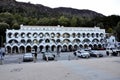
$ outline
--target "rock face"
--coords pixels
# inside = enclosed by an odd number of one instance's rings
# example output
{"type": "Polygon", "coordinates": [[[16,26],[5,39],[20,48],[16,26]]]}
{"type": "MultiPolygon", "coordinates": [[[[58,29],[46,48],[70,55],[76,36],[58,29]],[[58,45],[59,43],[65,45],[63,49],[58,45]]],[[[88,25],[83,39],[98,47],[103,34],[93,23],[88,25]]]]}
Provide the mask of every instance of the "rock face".
{"type": "Polygon", "coordinates": [[[0,0],[0,13],[3,12],[9,12],[14,14],[16,13],[20,14],[24,16],[40,17],[57,17],[62,15],[70,17],[74,16],[81,17],[93,18],[97,17],[101,17],[105,16],[101,14],[94,11],[88,10],[84,10],[84,9],[82,10],[70,8],[61,7],[57,8],[52,8],[44,6],[40,4],[31,4],[30,2],[28,3],[21,2],[17,2],[14,0],[0,0]]]}

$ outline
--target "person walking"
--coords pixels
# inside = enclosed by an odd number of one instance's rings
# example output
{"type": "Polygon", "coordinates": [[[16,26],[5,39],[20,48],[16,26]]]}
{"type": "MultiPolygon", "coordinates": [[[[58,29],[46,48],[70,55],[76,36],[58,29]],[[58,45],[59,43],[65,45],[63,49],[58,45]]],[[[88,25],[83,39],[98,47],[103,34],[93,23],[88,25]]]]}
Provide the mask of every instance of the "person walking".
{"type": "Polygon", "coordinates": [[[36,61],[37,59],[37,53],[35,51],[34,55],[36,61]]]}
{"type": "Polygon", "coordinates": [[[3,60],[4,55],[2,51],[0,49],[0,59],[3,60]]]}

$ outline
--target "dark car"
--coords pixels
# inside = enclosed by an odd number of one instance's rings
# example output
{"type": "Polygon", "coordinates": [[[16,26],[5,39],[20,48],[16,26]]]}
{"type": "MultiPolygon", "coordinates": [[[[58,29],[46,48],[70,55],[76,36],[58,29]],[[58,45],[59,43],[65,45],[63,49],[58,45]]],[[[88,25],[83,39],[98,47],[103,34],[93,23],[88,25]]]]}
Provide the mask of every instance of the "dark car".
{"type": "Polygon", "coordinates": [[[23,62],[32,61],[33,61],[34,58],[32,53],[25,53],[23,56],[23,62]]]}
{"type": "Polygon", "coordinates": [[[99,53],[100,52],[88,50],[89,53],[91,57],[103,57],[103,54],[99,53]]]}
{"type": "Polygon", "coordinates": [[[55,55],[49,52],[45,52],[44,54],[43,52],[43,59],[46,60],[54,60],[55,59],[55,55]]]}

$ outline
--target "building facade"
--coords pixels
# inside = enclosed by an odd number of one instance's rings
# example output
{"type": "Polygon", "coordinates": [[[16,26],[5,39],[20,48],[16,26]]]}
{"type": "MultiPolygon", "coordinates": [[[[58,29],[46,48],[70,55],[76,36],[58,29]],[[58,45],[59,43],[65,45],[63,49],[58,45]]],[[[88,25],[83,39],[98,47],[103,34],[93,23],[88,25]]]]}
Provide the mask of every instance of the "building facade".
{"type": "Polygon", "coordinates": [[[98,27],[90,27],[92,28],[84,27],[70,27],[56,26],[29,26],[21,25],[19,30],[13,30],[15,29],[10,30],[6,30],[6,43],[5,47],[7,51],[7,53],[22,53],[31,52],[31,49],[35,49],[36,52],[47,51],[55,52],[56,51],[74,51],[81,48],[89,48],[93,49],[100,48],[104,48],[105,44],[105,40],[104,42],[105,36],[105,29],[101,29],[98,27]]]}

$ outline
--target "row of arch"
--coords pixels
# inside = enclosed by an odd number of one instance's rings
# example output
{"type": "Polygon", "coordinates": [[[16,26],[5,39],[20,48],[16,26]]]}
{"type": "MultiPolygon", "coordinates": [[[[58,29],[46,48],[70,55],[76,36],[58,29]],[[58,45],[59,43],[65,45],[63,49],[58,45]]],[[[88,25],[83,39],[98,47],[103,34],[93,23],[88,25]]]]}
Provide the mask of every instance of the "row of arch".
{"type": "Polygon", "coordinates": [[[62,33],[64,34],[58,33],[38,33],[36,32],[32,33],[28,32],[28,33],[23,32],[21,33],[16,32],[14,33],[10,32],[6,35],[8,35],[8,38],[12,38],[13,37],[18,38],[19,37],[23,38],[28,37],[28,38],[35,37],[33,38],[41,37],[39,38],[48,37],[55,38],[53,37],[61,38],[59,37],[67,38],[74,37],[72,38],[79,37],[77,38],[84,37],[82,38],[87,37],[89,37],[87,38],[92,37],[102,37],[105,35],[102,33],[62,33]]]}
{"type": "Polygon", "coordinates": [[[99,39],[101,40],[95,39],[91,39],[93,40],[87,39],[82,39],[84,40],[76,39],[75,39],[72,41],[68,39],[63,39],[63,41],[59,39],[54,40],[56,39],[44,39],[46,40],[42,39],[37,40],[39,39],[32,39],[34,40],[29,39],[27,40],[21,39],[20,42],[15,39],[12,39],[8,41],[8,44],[12,44],[17,43],[15,44],[21,43],[26,44],[31,43],[29,44],[34,44],[47,43],[68,43],[66,44],[73,43],[77,43],[77,44],[81,43],[85,44],[83,43],[92,43],[90,42],[95,43],[99,43],[97,42],[103,43],[104,41],[104,39],[99,39]]]}
{"type": "Polygon", "coordinates": [[[77,45],[56,45],[58,46],[54,45],[49,45],[43,46],[45,45],[36,46],[38,45],[30,46],[31,45],[25,46],[11,46],[13,47],[9,46],[6,46],[7,53],[21,53],[32,52],[30,51],[34,48],[36,52],[37,52],[46,51],[44,52],[50,51],[54,52],[58,51],[62,52],[60,51],[74,51],[81,48],[86,48],[90,47],[91,49],[104,48],[104,45],[98,44],[99,45],[95,44],[93,45],[91,44],[87,45],[89,44],[81,45],[83,44],[79,45],[75,44],[77,45]]]}

